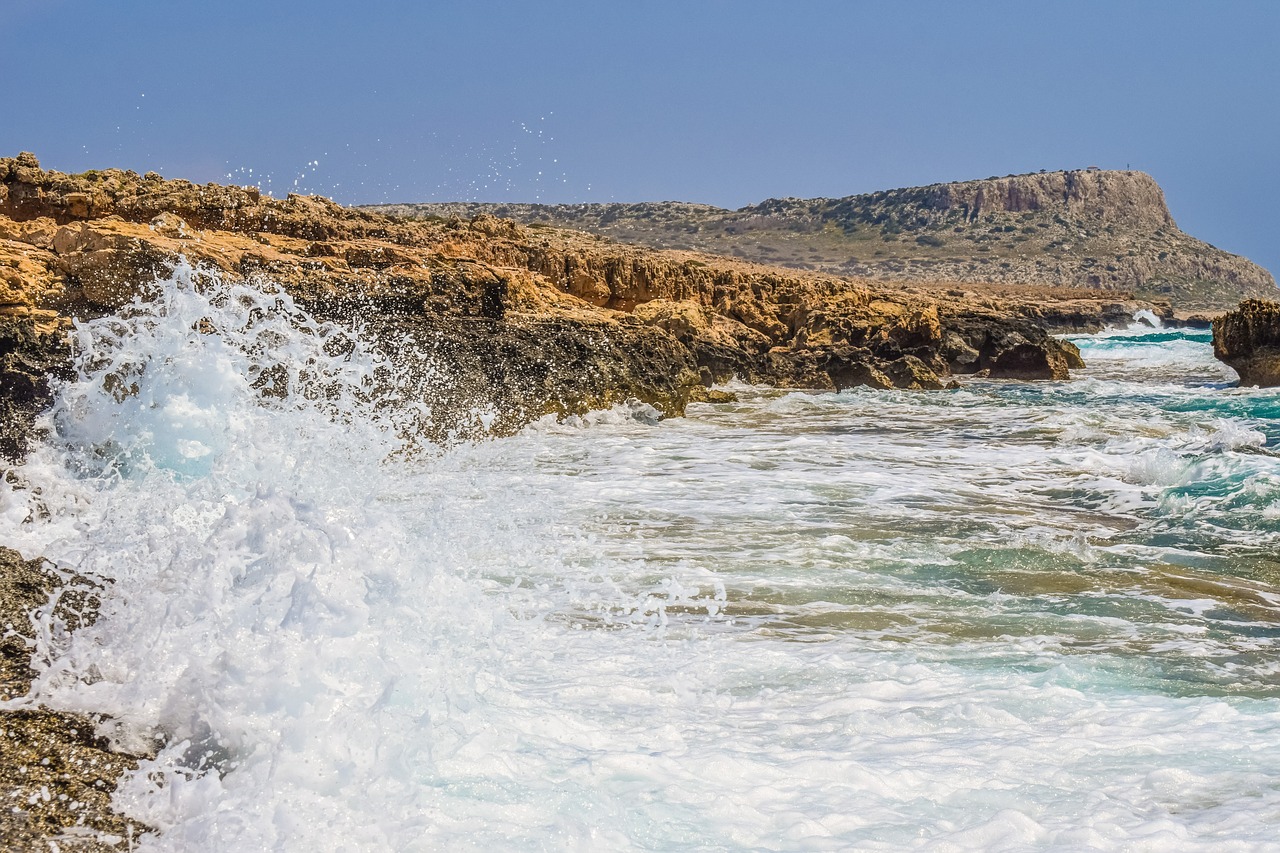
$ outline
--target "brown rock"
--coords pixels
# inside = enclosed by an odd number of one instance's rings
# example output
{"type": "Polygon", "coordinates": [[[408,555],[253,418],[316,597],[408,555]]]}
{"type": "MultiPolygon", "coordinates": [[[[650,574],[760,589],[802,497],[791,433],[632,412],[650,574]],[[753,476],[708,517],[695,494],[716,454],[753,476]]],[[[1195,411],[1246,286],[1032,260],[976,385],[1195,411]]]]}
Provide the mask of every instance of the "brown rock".
{"type": "MultiPolygon", "coordinates": [[[[1065,358],[1034,318],[1049,315],[1044,298],[1006,298],[975,287],[940,287],[936,297],[849,278],[759,266],[729,259],[621,245],[592,235],[519,225],[491,215],[409,222],[340,207],[325,199],[292,195],[281,202],[249,188],[204,185],[111,169],[71,175],[37,169],[32,158],[0,159],[1,183],[9,193],[0,218],[0,265],[7,239],[18,245],[23,262],[0,272],[20,308],[92,316],[142,295],[179,255],[230,277],[269,275],[320,316],[363,319],[376,329],[410,375],[426,357],[454,367],[469,400],[484,398],[505,413],[496,422],[510,426],[526,418],[635,396],[676,415],[695,387],[732,378],[787,387],[937,387],[947,373],[984,370],[1013,375],[1065,375],[1065,358]],[[420,352],[398,344],[399,329],[429,328],[432,343],[420,352]],[[74,193],[90,198],[88,220],[71,215],[74,193]],[[513,336],[546,333],[554,328],[550,341],[516,346],[513,336]],[[1015,331],[1028,351],[1021,357],[1002,355],[1015,331]],[[512,359],[502,370],[481,367],[485,356],[512,359]],[[621,367],[604,370],[605,354],[621,367]]],[[[1080,315],[1096,309],[1096,298],[1076,295],[1080,315]]],[[[423,395],[443,395],[441,388],[423,388],[423,395]]]]}
{"type": "Polygon", "coordinates": [[[896,388],[908,390],[936,390],[944,388],[944,384],[933,371],[918,357],[911,355],[905,355],[886,365],[884,372],[896,388]]]}
{"type": "MultiPolygon", "coordinates": [[[[545,227],[550,223],[657,248],[681,248],[876,280],[908,283],[953,282],[1104,289],[1178,301],[1180,308],[1234,305],[1243,295],[1275,296],[1275,280],[1264,268],[1182,233],[1172,219],[1159,186],[1149,175],[1133,171],[1065,170],[890,190],[836,199],[772,199],[734,211],[679,202],[542,205],[457,203],[377,206],[371,209],[407,216],[475,216],[486,212],[545,227]]],[[[971,289],[950,287],[953,296],[965,296],[971,289]]]]}
{"type": "Polygon", "coordinates": [[[152,218],[149,224],[153,231],[163,236],[178,239],[184,239],[192,236],[185,221],[180,217],[172,213],[164,212],[152,218]]]}
{"type": "Polygon", "coordinates": [[[1241,302],[1237,310],[1226,313],[1212,320],[1214,355],[1239,373],[1241,386],[1273,387],[1280,385],[1280,303],[1264,300],[1252,299],[1241,302]]]}
{"type": "MultiPolygon", "coordinates": [[[[105,739],[95,735],[95,721],[85,716],[33,708],[0,710],[0,836],[6,850],[52,850],[47,839],[56,837],[62,850],[103,851],[113,849],[113,841],[139,837],[147,828],[111,809],[111,795],[121,774],[137,766],[139,757],[113,751],[105,739]],[[77,826],[84,835],[67,838],[62,831],[77,826]]],[[[0,641],[0,698],[9,699],[27,694],[33,674],[30,665],[35,634],[29,614],[58,595],[51,625],[55,632],[73,630],[94,618],[100,589],[85,577],[57,570],[43,560],[25,560],[15,551],[0,546],[0,624],[7,629],[0,641]]]]}
{"type": "Polygon", "coordinates": [[[102,308],[116,308],[128,303],[136,297],[143,297],[151,291],[156,280],[170,270],[175,257],[152,244],[139,241],[127,248],[111,248],[70,253],[59,257],[61,268],[73,284],[78,286],[81,297],[90,304],[102,308]]]}
{"type": "Polygon", "coordinates": [[[735,403],[739,401],[737,394],[727,391],[699,386],[691,388],[688,403],[701,403],[720,404],[735,403]]]}
{"type": "Polygon", "coordinates": [[[69,377],[71,352],[65,334],[59,330],[43,328],[36,318],[28,316],[0,316],[0,456],[10,461],[18,461],[26,454],[32,435],[36,418],[51,402],[51,379],[69,377]]]}
{"type": "Polygon", "coordinates": [[[67,211],[72,217],[81,218],[89,218],[92,200],[92,198],[89,193],[81,192],[74,192],[64,195],[63,200],[67,211]]]}

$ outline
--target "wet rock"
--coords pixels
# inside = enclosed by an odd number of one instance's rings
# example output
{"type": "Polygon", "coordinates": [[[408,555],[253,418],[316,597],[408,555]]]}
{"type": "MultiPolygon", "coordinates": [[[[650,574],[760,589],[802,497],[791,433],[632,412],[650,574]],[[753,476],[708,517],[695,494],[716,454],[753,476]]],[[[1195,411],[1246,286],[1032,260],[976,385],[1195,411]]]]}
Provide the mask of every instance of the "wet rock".
{"type": "MultiPolygon", "coordinates": [[[[95,851],[118,850],[140,837],[148,828],[112,810],[111,795],[121,774],[137,767],[139,757],[116,752],[105,739],[95,734],[96,721],[86,716],[30,707],[0,710],[0,837],[6,850],[38,850],[95,851]]],[[[73,630],[93,618],[99,589],[85,577],[56,569],[44,560],[24,560],[18,552],[0,546],[0,624],[6,632],[0,643],[0,694],[5,700],[27,694],[33,672],[29,669],[34,632],[30,619],[31,611],[57,601],[51,609],[56,631],[73,630]]]]}
{"type": "Polygon", "coordinates": [[[0,638],[0,700],[8,700],[28,693],[34,674],[30,667],[34,630],[30,622],[31,611],[46,605],[53,599],[57,603],[53,609],[58,631],[75,629],[92,619],[98,605],[98,586],[83,576],[58,570],[45,560],[23,560],[19,552],[0,546],[0,624],[6,633],[0,638]]]}
{"type": "Polygon", "coordinates": [[[736,393],[724,390],[701,387],[696,387],[690,392],[688,403],[699,403],[722,404],[738,402],[739,398],[736,393]]]}
{"type": "MultiPolygon", "coordinates": [[[[674,414],[682,410],[692,388],[732,379],[788,387],[935,387],[948,374],[990,370],[993,376],[1062,377],[1070,354],[1050,341],[1022,303],[994,303],[979,322],[970,302],[990,300],[967,289],[945,298],[870,287],[866,282],[613,243],[595,236],[516,224],[491,215],[409,222],[340,207],[326,199],[292,195],[281,202],[250,188],[203,185],[111,169],[72,175],[42,170],[33,156],[0,160],[0,183],[7,193],[0,214],[0,272],[17,304],[46,307],[65,315],[93,316],[148,294],[150,283],[180,256],[233,279],[266,275],[325,318],[377,327],[388,342],[399,332],[431,327],[433,357],[460,377],[472,398],[487,388],[486,405],[530,417],[636,397],[674,414]],[[550,341],[517,346],[512,335],[534,329],[556,328],[550,341]],[[12,273],[5,266],[5,238],[20,243],[12,273]],[[510,369],[478,366],[485,357],[513,359],[510,369]],[[88,204],[87,220],[78,214],[80,201],[88,204]]],[[[416,354],[390,343],[411,372],[416,354]]]]}
{"type": "Polygon", "coordinates": [[[1084,369],[1086,365],[1081,354],[1079,347],[1072,342],[1060,339],[1055,339],[1065,359],[1066,365],[1069,370],[1084,369]]]}
{"type": "Polygon", "coordinates": [[[954,331],[946,331],[939,354],[947,363],[952,372],[962,374],[976,372],[979,368],[981,356],[978,350],[968,344],[966,340],[954,331]]]}
{"type": "Polygon", "coordinates": [[[137,241],[124,248],[106,248],[93,251],[73,252],[59,257],[61,268],[72,285],[78,287],[80,296],[93,306],[111,309],[120,307],[139,297],[146,297],[156,279],[171,270],[175,257],[150,242],[137,241]]]}
{"type": "Polygon", "coordinates": [[[1237,310],[1226,313],[1212,320],[1214,354],[1216,358],[1232,367],[1240,375],[1240,386],[1274,387],[1280,385],[1280,303],[1267,300],[1252,299],[1241,302],[1237,310]]]}
{"type": "Polygon", "coordinates": [[[1061,380],[1070,378],[1069,369],[1084,366],[1078,348],[1068,342],[1052,337],[1040,326],[1029,320],[982,313],[970,313],[947,318],[948,331],[956,336],[942,352],[951,357],[948,362],[955,373],[983,373],[993,378],[1033,380],[1061,380]]]}
{"type": "Polygon", "coordinates": [[[884,372],[896,388],[907,390],[937,390],[943,388],[944,384],[933,370],[928,367],[921,359],[912,355],[904,355],[886,366],[884,372]]]}
{"type": "Polygon", "coordinates": [[[997,353],[989,360],[989,376],[997,378],[1036,380],[1049,380],[1070,378],[1065,354],[1057,348],[1043,344],[1033,343],[1025,339],[1017,340],[1016,333],[1004,340],[997,353]]]}
{"type": "Polygon", "coordinates": [[[406,378],[405,393],[419,395],[431,408],[430,419],[419,424],[421,433],[437,443],[507,434],[544,415],[568,416],[633,400],[652,406],[664,416],[682,415],[689,399],[705,399],[705,389],[689,351],[660,329],[616,323],[518,317],[500,321],[477,318],[462,320],[407,315],[393,318],[384,315],[371,317],[365,332],[393,361],[406,378]],[[476,419],[478,411],[487,414],[483,422],[476,419]]]}
{"type": "Polygon", "coordinates": [[[880,369],[876,366],[869,351],[858,348],[838,348],[826,353],[822,366],[836,390],[857,387],[867,387],[884,390],[894,387],[894,382],[880,369]]]}
{"type": "Polygon", "coordinates": [[[57,329],[42,330],[36,319],[0,315],[0,455],[13,463],[25,456],[33,436],[36,418],[52,401],[51,380],[69,377],[71,352],[66,335],[57,329]]]}

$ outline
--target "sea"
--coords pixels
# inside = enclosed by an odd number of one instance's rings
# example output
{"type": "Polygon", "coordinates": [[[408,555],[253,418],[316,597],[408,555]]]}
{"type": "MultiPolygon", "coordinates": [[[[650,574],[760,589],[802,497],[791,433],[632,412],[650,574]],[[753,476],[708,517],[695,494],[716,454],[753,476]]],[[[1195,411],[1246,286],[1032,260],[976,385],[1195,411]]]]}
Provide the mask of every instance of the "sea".
{"type": "Polygon", "coordinates": [[[123,748],[154,754],[121,781],[113,803],[156,831],[128,843],[138,851],[824,851],[981,850],[1280,851],[1280,391],[1236,387],[1235,373],[1213,359],[1208,331],[1163,327],[1148,314],[1129,327],[1073,337],[1089,367],[1063,383],[967,379],[955,390],[807,392],[732,384],[738,402],[690,405],[686,417],[663,419],[645,403],[530,425],[514,436],[433,445],[411,434],[431,410],[353,329],[319,321],[270,283],[228,283],[180,266],[154,301],[75,326],[78,376],[60,385],[43,442],[0,490],[0,535],[5,543],[102,584],[98,621],[72,633],[44,606],[32,696],[15,701],[104,715],[101,731],[123,748]]]}

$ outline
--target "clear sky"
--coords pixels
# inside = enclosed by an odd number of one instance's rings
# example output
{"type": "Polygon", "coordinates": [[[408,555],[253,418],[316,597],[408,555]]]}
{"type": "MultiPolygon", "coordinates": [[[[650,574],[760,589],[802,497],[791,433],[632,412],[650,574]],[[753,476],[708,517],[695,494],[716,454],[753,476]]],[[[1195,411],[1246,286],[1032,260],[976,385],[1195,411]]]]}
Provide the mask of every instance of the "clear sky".
{"type": "Polygon", "coordinates": [[[734,207],[776,196],[840,196],[878,189],[1086,165],[1147,170],[1162,184],[1178,224],[1200,238],[1280,270],[1280,0],[1041,2],[650,0],[575,2],[346,2],[274,0],[0,0],[0,154],[32,149],[46,167],[69,171],[116,166],[195,180],[258,183],[275,194],[318,191],[344,203],[443,200],[525,201],[688,200],[734,207]]]}

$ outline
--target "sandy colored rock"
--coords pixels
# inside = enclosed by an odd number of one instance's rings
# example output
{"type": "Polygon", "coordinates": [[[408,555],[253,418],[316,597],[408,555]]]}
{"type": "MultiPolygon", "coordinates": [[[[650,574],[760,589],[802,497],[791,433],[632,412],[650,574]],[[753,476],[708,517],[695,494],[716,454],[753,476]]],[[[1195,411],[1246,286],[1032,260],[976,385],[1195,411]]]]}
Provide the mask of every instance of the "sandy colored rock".
{"type": "Polygon", "coordinates": [[[530,225],[572,228],[659,248],[696,250],[782,266],[903,283],[956,282],[1092,288],[1134,292],[1146,299],[1171,299],[1181,308],[1226,308],[1245,296],[1276,297],[1275,277],[1261,267],[1181,232],[1168,210],[1161,187],[1149,175],[1134,171],[1080,169],[1035,173],[891,190],[833,199],[774,198],[736,210],[679,202],[553,205],[456,203],[379,205],[368,208],[404,216],[469,217],[481,214],[508,217],[530,225]]]}
{"type": "Polygon", "coordinates": [[[1240,386],[1274,387],[1280,385],[1280,303],[1254,299],[1241,302],[1237,310],[1225,313],[1212,321],[1214,356],[1232,367],[1240,375],[1240,386]]]}
{"type": "MultiPolygon", "coordinates": [[[[458,389],[420,388],[422,394],[455,400],[434,410],[462,414],[467,406],[488,406],[501,414],[493,422],[508,430],[547,411],[566,412],[632,397],[678,415],[696,388],[737,377],[753,383],[829,389],[853,384],[933,388],[950,372],[989,369],[998,375],[1006,363],[989,342],[970,343],[980,354],[972,364],[942,354],[948,331],[972,327],[976,315],[989,330],[1015,322],[1027,348],[1057,348],[1039,327],[1047,317],[1095,327],[1109,318],[1102,305],[1131,305],[1113,294],[1105,304],[1093,291],[1063,292],[971,285],[954,297],[949,282],[925,288],[886,286],[865,279],[787,269],[689,252],[621,245],[594,235],[517,224],[491,215],[411,221],[341,207],[325,199],[292,195],[280,201],[245,188],[186,182],[110,169],[73,175],[41,170],[33,157],[0,159],[0,183],[8,192],[0,210],[12,311],[47,311],[55,320],[100,314],[148,293],[179,257],[226,278],[272,278],[321,317],[367,324],[408,375],[426,374],[425,362],[457,377],[458,389]],[[481,366],[485,352],[511,360],[499,368],[481,366]],[[555,330],[536,345],[515,345],[521,335],[540,335],[555,330]],[[399,342],[409,332],[418,337],[416,348],[399,342]],[[75,212],[88,196],[87,219],[75,212]]],[[[1052,353],[1042,358],[1052,369],[1008,371],[1007,376],[1064,378],[1052,353]]],[[[423,428],[435,437],[453,430],[438,422],[423,428]]]]}

